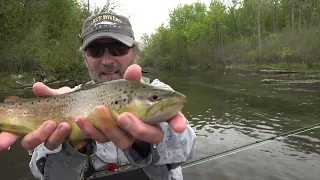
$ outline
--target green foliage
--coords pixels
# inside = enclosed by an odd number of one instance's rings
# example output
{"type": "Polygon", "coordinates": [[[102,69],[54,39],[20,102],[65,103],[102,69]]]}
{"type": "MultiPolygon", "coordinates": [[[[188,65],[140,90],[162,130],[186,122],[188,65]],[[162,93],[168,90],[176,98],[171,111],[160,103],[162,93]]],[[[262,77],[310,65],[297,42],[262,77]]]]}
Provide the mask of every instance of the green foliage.
{"type": "Polygon", "coordinates": [[[239,64],[284,63],[298,63],[307,64],[307,67],[311,69],[319,62],[320,53],[320,7],[319,9],[320,0],[305,1],[301,0],[233,0],[231,5],[224,4],[223,1],[214,0],[209,5],[199,2],[177,6],[169,14],[170,19],[168,25],[161,25],[154,34],[143,36],[143,43],[144,48],[141,53],[140,62],[143,66],[151,68],[167,68],[165,69],[196,67],[200,66],[207,67],[211,67],[221,64],[225,66],[230,66],[239,64]]]}
{"type": "MultiPolygon", "coordinates": [[[[227,5],[218,0],[213,0],[209,5],[199,2],[178,6],[169,12],[169,22],[158,27],[155,33],[150,35],[144,34],[142,38],[143,48],[140,55],[140,64],[145,67],[168,69],[196,67],[207,68],[219,66],[254,65],[278,63],[285,64],[295,68],[298,63],[309,69],[319,69],[320,45],[320,0],[232,0],[232,4],[227,5]]],[[[66,79],[81,80],[87,78],[87,71],[83,63],[83,58],[79,48],[81,44],[79,37],[83,20],[89,15],[101,11],[114,11],[119,6],[110,0],[106,1],[106,5],[101,9],[95,9],[88,12],[87,1],[65,0],[0,0],[0,72],[5,75],[27,72],[45,71],[48,76],[57,79],[66,79]]]]}
{"type": "Polygon", "coordinates": [[[62,11],[57,18],[50,17],[54,15],[54,11],[49,11],[48,19],[44,19],[44,24],[48,24],[47,28],[42,29],[45,35],[43,41],[43,49],[39,51],[39,55],[40,61],[44,68],[53,74],[58,79],[68,78],[69,79],[76,79],[83,78],[83,75],[86,70],[83,64],[83,57],[79,49],[81,42],[79,36],[77,35],[81,33],[81,27],[84,19],[87,14],[80,6],[76,4],[72,1],[58,0],[52,1],[50,0],[47,4],[47,8],[51,9],[53,6],[62,8],[58,11],[62,11]]]}
{"type": "Polygon", "coordinates": [[[0,1],[1,10],[0,13],[0,71],[6,74],[11,74],[27,72],[36,73],[36,71],[45,71],[48,76],[53,76],[58,79],[66,78],[73,79],[85,78],[83,75],[86,70],[83,64],[83,58],[81,54],[78,50],[81,44],[78,34],[80,34],[83,20],[89,15],[86,8],[74,0],[52,0],[36,1],[16,0],[0,1]]]}

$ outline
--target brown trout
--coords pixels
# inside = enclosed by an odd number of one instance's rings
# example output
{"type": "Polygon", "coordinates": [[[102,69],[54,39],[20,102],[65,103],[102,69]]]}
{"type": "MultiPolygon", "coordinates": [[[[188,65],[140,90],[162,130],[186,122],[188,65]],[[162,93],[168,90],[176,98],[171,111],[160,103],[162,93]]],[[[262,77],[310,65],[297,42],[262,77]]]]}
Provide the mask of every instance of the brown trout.
{"type": "Polygon", "coordinates": [[[118,115],[124,112],[129,112],[133,114],[144,122],[150,124],[154,124],[166,121],[181,111],[186,102],[186,96],[178,92],[165,89],[148,84],[134,81],[130,81],[121,79],[93,85],[83,86],[80,90],[74,91],[69,93],[51,97],[39,97],[28,99],[14,99],[0,104],[0,130],[9,132],[20,135],[25,135],[35,130],[47,120],[53,120],[58,123],[65,122],[69,123],[72,129],[68,139],[70,141],[80,141],[87,138],[74,121],[77,115],[84,115],[87,121],[92,124],[98,129],[105,123],[112,123],[116,125],[118,115]],[[99,109],[94,109],[99,105],[103,105],[107,108],[99,109]]]}

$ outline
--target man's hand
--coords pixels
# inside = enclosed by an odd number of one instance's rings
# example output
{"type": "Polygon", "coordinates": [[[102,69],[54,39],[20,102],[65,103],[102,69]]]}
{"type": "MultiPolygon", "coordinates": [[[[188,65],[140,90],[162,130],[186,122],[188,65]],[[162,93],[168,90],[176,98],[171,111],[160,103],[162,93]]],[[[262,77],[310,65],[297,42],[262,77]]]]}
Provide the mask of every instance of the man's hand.
{"type": "MultiPolygon", "coordinates": [[[[112,125],[108,126],[107,124],[102,130],[102,132],[98,131],[94,126],[90,124],[85,121],[85,117],[79,115],[76,119],[76,122],[80,128],[89,136],[93,139],[99,142],[103,142],[112,141],[115,145],[121,149],[125,149],[131,147],[133,142],[131,136],[139,140],[153,144],[157,144],[161,142],[164,136],[162,129],[158,126],[150,125],[143,122],[136,117],[130,113],[123,113],[119,116],[119,120],[118,120],[120,127],[112,125]]],[[[186,120],[183,114],[181,112],[168,121],[173,130],[179,133],[184,131],[186,128],[186,120]]],[[[141,70],[140,66],[136,65],[131,65],[127,70],[124,75],[124,79],[130,80],[141,81],[142,77],[141,70]]]]}
{"type": "MultiPolygon", "coordinates": [[[[33,149],[42,143],[45,142],[44,146],[50,150],[52,150],[56,148],[61,144],[63,143],[66,138],[67,138],[71,131],[71,126],[67,123],[60,123],[58,126],[54,121],[48,120],[41,126],[36,130],[26,135],[22,141],[22,146],[26,149],[33,149]]],[[[71,92],[71,88],[67,87],[63,87],[59,89],[52,89],[48,87],[42,83],[35,83],[33,87],[33,91],[36,96],[53,96],[61,94],[63,94],[71,92]]]]}
{"type": "MultiPolygon", "coordinates": [[[[58,126],[53,120],[48,120],[41,125],[37,130],[28,134],[23,138],[22,143],[23,148],[27,150],[33,149],[45,141],[45,145],[48,149],[52,150],[59,146],[66,138],[69,135],[71,127],[68,123],[62,123],[58,126]]],[[[63,87],[59,89],[52,89],[48,87],[42,83],[38,82],[33,85],[33,91],[36,96],[53,96],[70,92],[72,90],[68,87],[63,87]]],[[[0,132],[0,150],[4,150],[8,149],[11,145],[15,143],[20,136],[7,132],[0,132]]]]}
{"type": "MultiPolygon", "coordinates": [[[[119,127],[113,125],[107,126],[109,125],[104,126],[103,132],[98,131],[94,126],[85,121],[85,117],[80,115],[76,117],[76,122],[80,128],[90,137],[94,140],[103,143],[103,142],[112,141],[115,145],[121,149],[125,149],[131,147],[132,143],[132,136],[139,140],[153,144],[157,144],[161,142],[164,136],[164,135],[160,127],[146,124],[130,113],[122,113],[119,117],[119,127]]],[[[26,135],[22,141],[22,146],[27,150],[33,149],[44,142],[46,147],[51,150],[56,148],[63,143],[66,138],[70,134],[71,128],[68,123],[60,123],[58,126],[54,121],[48,120],[36,130],[26,135]]],[[[58,89],[52,89],[41,83],[36,83],[33,87],[33,91],[36,96],[53,96],[70,92],[72,91],[69,87],[65,87],[58,89]]],[[[184,131],[186,127],[186,120],[183,114],[180,113],[168,121],[173,130],[179,133],[184,131]]],[[[0,135],[0,150],[7,150],[20,136],[6,132],[2,132],[0,135]]],[[[139,81],[142,81],[141,67],[137,65],[131,65],[127,70],[123,79],[139,81]]],[[[99,108],[105,108],[104,106],[99,108]]]]}

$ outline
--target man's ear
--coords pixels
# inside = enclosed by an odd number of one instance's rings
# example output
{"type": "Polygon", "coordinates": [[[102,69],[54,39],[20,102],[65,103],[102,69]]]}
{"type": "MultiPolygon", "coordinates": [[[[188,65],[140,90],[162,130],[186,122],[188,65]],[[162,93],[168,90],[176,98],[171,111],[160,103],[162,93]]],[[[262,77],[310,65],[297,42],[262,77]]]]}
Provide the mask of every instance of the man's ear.
{"type": "Polygon", "coordinates": [[[84,58],[84,64],[86,67],[87,69],[88,67],[88,63],[86,58],[84,58]]]}

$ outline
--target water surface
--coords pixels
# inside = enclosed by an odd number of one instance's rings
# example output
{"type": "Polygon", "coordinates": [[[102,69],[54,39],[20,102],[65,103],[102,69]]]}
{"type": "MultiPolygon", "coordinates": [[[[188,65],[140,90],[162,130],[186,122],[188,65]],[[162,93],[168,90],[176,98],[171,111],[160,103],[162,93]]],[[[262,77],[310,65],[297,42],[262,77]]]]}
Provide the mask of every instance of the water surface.
{"type": "MultiPolygon", "coordinates": [[[[193,161],[199,159],[275,136],[287,132],[314,124],[320,123],[320,84],[267,84],[261,83],[262,78],[303,79],[307,78],[306,74],[285,75],[280,77],[276,76],[234,72],[196,72],[186,71],[184,72],[167,72],[146,74],[153,78],[158,78],[168,84],[174,89],[188,95],[188,104],[183,111],[197,135],[197,142],[193,161]]],[[[316,129],[275,141],[253,148],[183,169],[184,179],[210,180],[215,179],[240,180],[262,179],[285,180],[318,180],[320,176],[320,129],[316,129]]],[[[8,151],[0,152],[1,177],[9,180],[33,179],[29,171],[28,163],[30,158],[27,151],[23,151],[19,141],[8,151]]],[[[29,90],[17,93],[24,97],[29,97],[33,94],[29,90]]],[[[1,92],[2,99],[13,92],[1,92]]]]}

